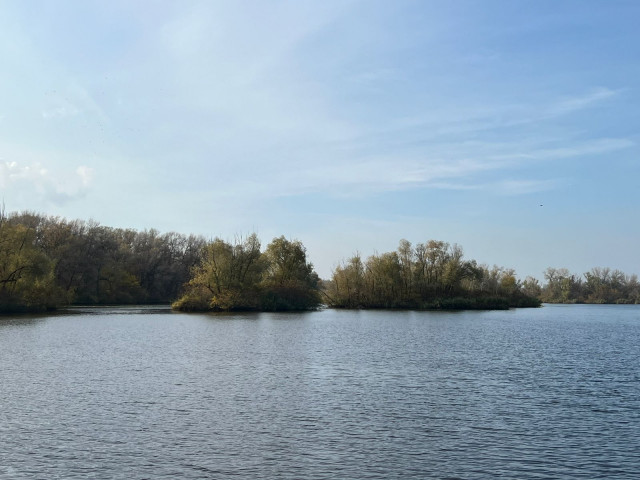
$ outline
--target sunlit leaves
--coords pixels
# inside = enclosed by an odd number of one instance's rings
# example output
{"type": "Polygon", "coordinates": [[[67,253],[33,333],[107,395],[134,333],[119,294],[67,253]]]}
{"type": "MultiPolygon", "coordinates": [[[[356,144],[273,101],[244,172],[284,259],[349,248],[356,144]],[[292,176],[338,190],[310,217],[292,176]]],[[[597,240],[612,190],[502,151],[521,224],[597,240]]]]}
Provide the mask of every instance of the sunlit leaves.
{"type": "Polygon", "coordinates": [[[288,240],[283,237],[275,238],[267,247],[264,253],[260,253],[260,242],[255,233],[245,238],[238,238],[232,243],[216,238],[204,247],[202,261],[194,268],[192,278],[187,284],[185,294],[174,304],[174,308],[185,310],[207,310],[222,311],[245,310],[304,310],[317,307],[320,302],[318,287],[319,279],[306,259],[306,250],[301,242],[288,240]]]}

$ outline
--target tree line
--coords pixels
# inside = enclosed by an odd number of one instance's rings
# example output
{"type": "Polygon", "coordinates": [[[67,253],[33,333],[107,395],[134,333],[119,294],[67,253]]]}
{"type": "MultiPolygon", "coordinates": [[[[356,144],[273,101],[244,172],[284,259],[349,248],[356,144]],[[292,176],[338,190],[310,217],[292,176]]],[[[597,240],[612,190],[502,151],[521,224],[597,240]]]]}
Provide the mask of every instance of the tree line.
{"type": "Polygon", "coordinates": [[[430,308],[475,309],[521,307],[533,307],[541,305],[537,297],[526,294],[527,279],[523,284],[518,280],[514,270],[495,266],[490,268],[485,265],[478,265],[476,261],[464,259],[463,250],[459,245],[433,240],[413,246],[409,241],[402,239],[396,251],[373,255],[364,260],[357,254],[335,269],[331,280],[326,287],[327,304],[339,308],[393,308],[426,309],[430,308]]]}
{"type": "Polygon", "coordinates": [[[178,297],[184,283],[189,280],[192,269],[200,262],[201,252],[206,242],[202,237],[182,235],[174,232],[162,234],[153,229],[140,232],[135,230],[105,227],[93,221],[68,220],[27,212],[8,215],[1,211],[0,216],[0,311],[41,311],[69,304],[126,304],[163,303],[178,297]]]}
{"type": "Polygon", "coordinates": [[[403,308],[418,309],[505,308],[523,306],[538,306],[540,302],[589,303],[640,303],[640,286],[636,276],[605,268],[595,268],[579,277],[564,269],[545,270],[545,286],[530,276],[521,282],[513,269],[486,266],[465,258],[459,245],[433,240],[414,245],[401,239],[397,250],[362,258],[358,253],[335,268],[330,279],[321,281],[307,258],[305,246],[300,242],[282,237],[274,238],[263,251],[256,233],[229,242],[218,238],[208,240],[199,236],[106,227],[92,221],[70,220],[28,212],[8,214],[0,209],[0,312],[41,311],[71,304],[95,305],[173,303],[173,308],[190,311],[273,310],[302,310],[316,308],[322,304],[337,308],[403,308]]]}
{"type": "Polygon", "coordinates": [[[303,310],[316,308],[321,304],[319,278],[306,258],[306,248],[299,242],[276,237],[262,253],[259,240],[255,234],[231,243],[218,238],[208,242],[202,236],[184,235],[173,232],[162,234],[153,229],[142,231],[105,227],[93,221],[68,220],[29,212],[8,214],[0,210],[0,312],[47,311],[61,305],[78,304],[84,305],[173,303],[175,309],[195,311],[272,310],[303,310]]]}
{"type": "Polygon", "coordinates": [[[544,273],[546,284],[542,286],[537,285],[532,293],[538,296],[542,301],[550,303],[625,304],[640,304],[640,284],[637,275],[628,275],[619,270],[602,267],[596,267],[581,275],[572,274],[567,268],[547,268],[544,273]]]}

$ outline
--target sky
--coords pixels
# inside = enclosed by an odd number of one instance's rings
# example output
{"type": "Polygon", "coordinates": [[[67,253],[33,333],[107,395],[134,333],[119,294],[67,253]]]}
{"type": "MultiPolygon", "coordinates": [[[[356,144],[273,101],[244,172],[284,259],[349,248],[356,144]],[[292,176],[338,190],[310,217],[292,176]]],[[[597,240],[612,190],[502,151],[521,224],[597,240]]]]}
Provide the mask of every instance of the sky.
{"type": "Polygon", "coordinates": [[[600,265],[640,274],[640,28],[640,1],[528,0],[204,1],[40,1],[0,0],[0,192],[7,212],[27,210],[72,219],[96,220],[105,226],[191,233],[229,239],[256,231],[264,246],[277,235],[302,241],[320,277],[328,278],[335,267],[356,253],[365,256],[395,250],[402,237],[415,244],[434,239],[462,245],[466,258],[515,269],[520,279],[530,275],[542,280],[546,267],[567,268],[578,275],[600,265]]]}

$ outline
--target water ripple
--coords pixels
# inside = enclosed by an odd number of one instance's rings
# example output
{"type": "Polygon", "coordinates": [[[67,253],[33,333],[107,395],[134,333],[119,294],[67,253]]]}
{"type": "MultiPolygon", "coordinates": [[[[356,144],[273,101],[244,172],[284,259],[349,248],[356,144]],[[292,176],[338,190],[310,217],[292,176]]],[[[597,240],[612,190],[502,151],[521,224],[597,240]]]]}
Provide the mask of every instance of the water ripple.
{"type": "Polygon", "coordinates": [[[296,315],[258,314],[224,316],[171,314],[151,308],[91,309],[50,317],[0,319],[0,478],[206,479],[210,478],[357,479],[491,478],[548,479],[636,478],[640,467],[640,380],[637,367],[640,356],[640,308],[576,306],[502,312],[436,313],[327,311],[296,315]]]}

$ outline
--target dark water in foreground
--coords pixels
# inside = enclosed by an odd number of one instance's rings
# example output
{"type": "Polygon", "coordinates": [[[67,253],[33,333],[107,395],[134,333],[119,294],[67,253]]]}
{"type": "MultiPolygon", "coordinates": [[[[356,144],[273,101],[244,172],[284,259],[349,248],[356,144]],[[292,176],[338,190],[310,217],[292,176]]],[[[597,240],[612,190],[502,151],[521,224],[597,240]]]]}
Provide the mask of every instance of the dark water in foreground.
{"type": "Polygon", "coordinates": [[[188,315],[150,308],[83,309],[68,315],[41,317],[0,317],[0,479],[103,478],[108,479],[287,478],[317,479],[464,478],[637,478],[640,473],[640,306],[547,306],[543,309],[460,313],[324,311],[304,314],[188,315]]]}

